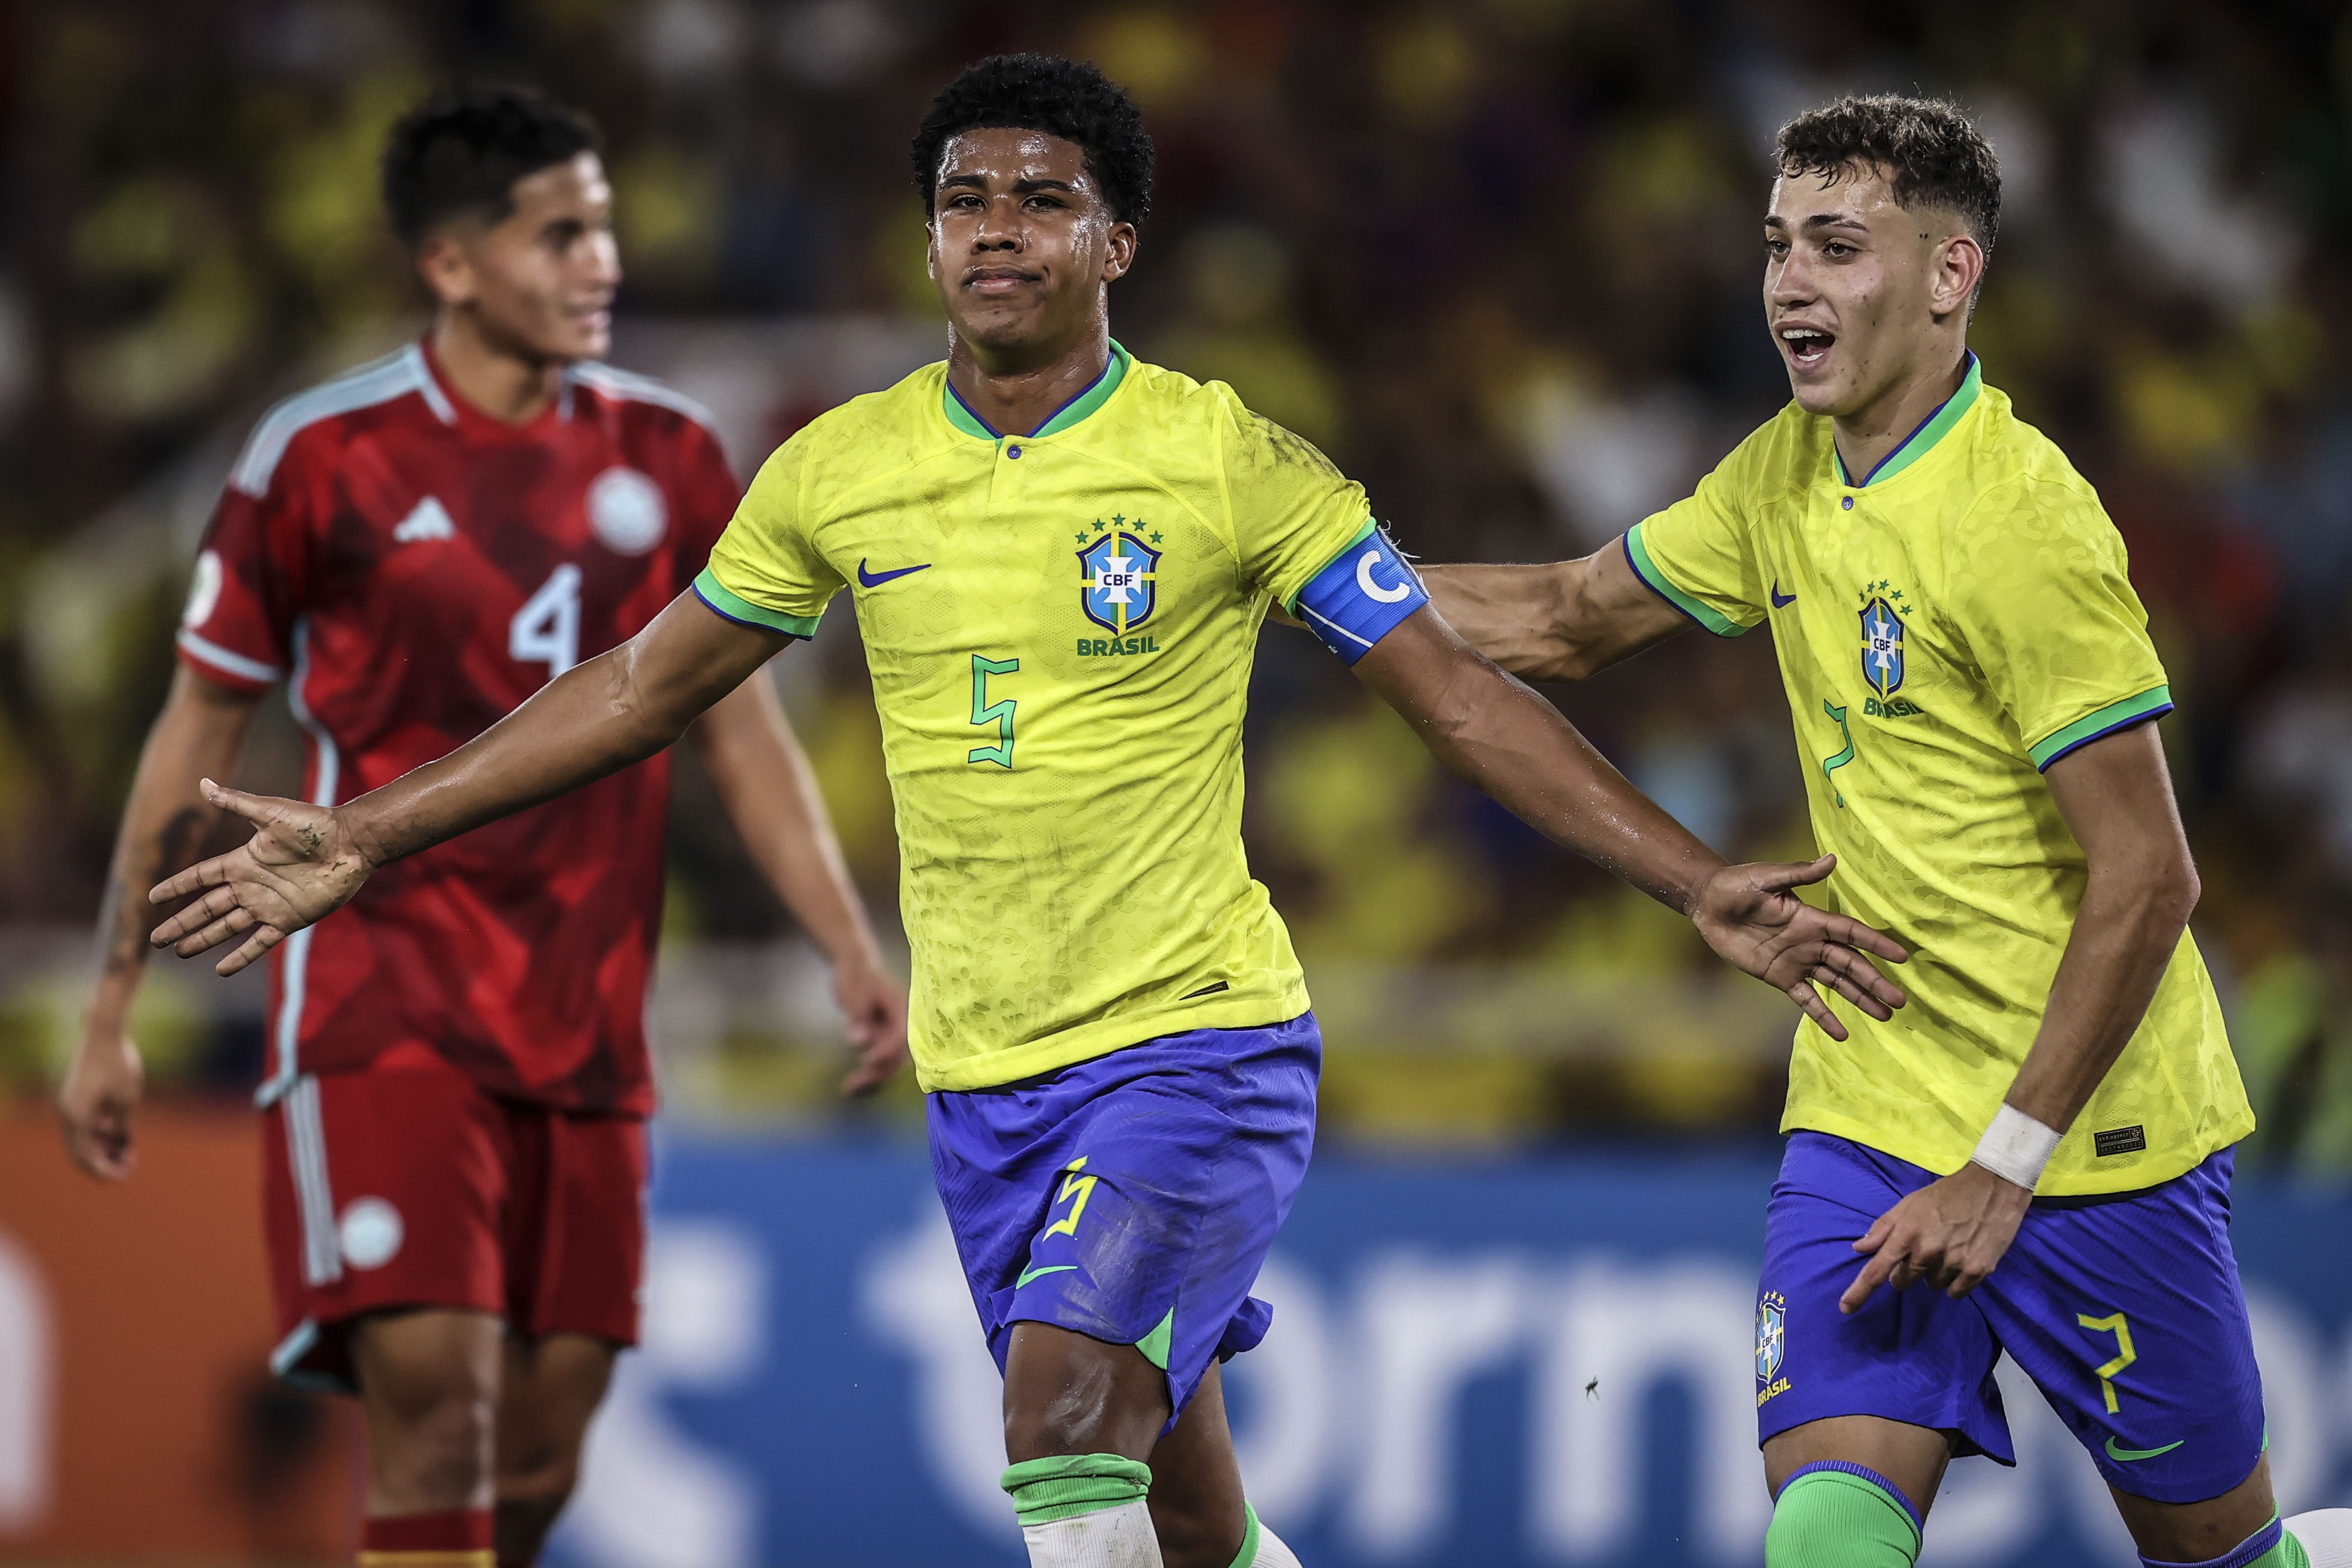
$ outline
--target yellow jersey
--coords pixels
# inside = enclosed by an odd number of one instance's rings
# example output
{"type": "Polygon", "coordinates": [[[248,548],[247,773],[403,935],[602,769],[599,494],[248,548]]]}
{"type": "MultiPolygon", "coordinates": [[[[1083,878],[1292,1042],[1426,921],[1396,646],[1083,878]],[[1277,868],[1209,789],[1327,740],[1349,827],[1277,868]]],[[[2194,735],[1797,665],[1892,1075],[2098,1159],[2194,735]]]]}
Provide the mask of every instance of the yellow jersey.
{"type": "MultiPolygon", "coordinates": [[[[1629,531],[1624,552],[1644,583],[1717,635],[1737,635],[1769,618],[1791,711],[1817,843],[1840,858],[1826,890],[1832,906],[1897,937],[1914,955],[1896,976],[1910,1002],[1885,1024],[1831,997],[1852,1038],[1838,1043],[1808,1019],[1799,1026],[1782,1129],[1828,1132],[1947,1175],[1966,1163],[2032,1043],[2085,887],[2085,861],[2039,771],[2081,744],[2169,711],[2171,702],[2118,537],[2089,483],[1982,378],[1972,355],[1962,386],[1861,484],[1843,472],[1827,419],[1791,404],[1745,441],[1685,499],[1629,531]]],[[[2131,1190],[2176,1177],[2254,1125],[2210,977],[2193,939],[2184,935],[2137,1031],[2060,1145],[2037,1191],[2056,1197],[2131,1190]]]]}
{"type": "Polygon", "coordinates": [[[964,1090],[1012,1082],[1186,1029],[1257,1027],[1297,1017],[1310,1005],[1287,932],[1246,864],[1241,838],[1243,720],[1255,642],[1270,600],[1288,601],[1371,528],[1367,497],[1309,444],[1248,411],[1231,390],[1137,361],[1115,345],[1103,377],[1032,435],[1003,436],[963,406],[938,363],[819,417],[771,455],[695,585],[710,607],[732,618],[804,636],[836,592],[851,591],[880,716],[902,860],[901,910],[913,956],[909,1037],[925,1090],[964,1090]]]}

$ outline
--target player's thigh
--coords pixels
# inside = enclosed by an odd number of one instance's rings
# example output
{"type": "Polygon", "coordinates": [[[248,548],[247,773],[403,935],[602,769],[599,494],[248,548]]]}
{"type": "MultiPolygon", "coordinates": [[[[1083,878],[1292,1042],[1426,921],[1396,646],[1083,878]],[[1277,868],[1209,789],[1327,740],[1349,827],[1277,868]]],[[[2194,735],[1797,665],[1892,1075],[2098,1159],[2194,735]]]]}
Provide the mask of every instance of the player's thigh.
{"type": "Polygon", "coordinates": [[[1176,1423],[1159,1440],[1147,1459],[1153,1474],[1149,1503],[1163,1554],[1170,1562],[1201,1560],[1223,1567],[1235,1558],[1246,1533],[1245,1497],[1227,1420],[1220,1369],[1213,1364],[1176,1423]]]}
{"type": "Polygon", "coordinates": [[[562,1333],[535,1336],[509,1334],[505,1340],[502,1384],[497,1426],[497,1472],[502,1492],[518,1488],[569,1492],[589,1425],[610,1384],[619,1348],[609,1341],[578,1333],[562,1333]]]}
{"type": "Polygon", "coordinates": [[[2252,1518],[2239,1540],[2266,1521],[2268,1488],[2261,1464],[2265,1438],[2263,1396],[2247,1310],[2228,1235],[2228,1150],[2183,1176],[2147,1192],[2096,1203],[2034,1206],[2000,1266],[1977,1293],[2000,1341],[2086,1450],[2110,1488],[2136,1500],[2125,1512],[2157,1528],[2200,1529],[2198,1520],[2252,1518]]]}
{"type": "Polygon", "coordinates": [[[1781,1432],[1763,1444],[1768,1490],[1776,1500],[1790,1476],[1808,1466],[1829,1463],[1863,1466],[1893,1481],[1923,1518],[1929,1511],[1952,1454],[1952,1438],[1948,1433],[1876,1416],[1847,1416],[1822,1418],[1781,1432]]]}
{"type": "Polygon", "coordinates": [[[1843,1140],[1801,1133],[1792,1137],[1769,1205],[1757,1315],[1756,1362],[1759,1431],[1774,1490],[1801,1464],[1836,1461],[1865,1466],[1895,1479],[1923,1513],[1949,1456],[1982,1452],[2012,1463],[2014,1455],[1993,1374],[2000,1350],[1978,1304],[1922,1288],[1899,1292],[1883,1287],[1852,1314],[1840,1311],[1840,1298],[1864,1261],[1853,1246],[1880,1214],[1932,1175],[1843,1140]],[[1869,1454],[1902,1468],[1902,1475],[1883,1469],[1869,1454]]]}
{"type": "Polygon", "coordinates": [[[1012,1325],[1005,1367],[1004,1414],[1007,1458],[1012,1463],[1066,1455],[1109,1453],[1146,1462],[1171,1413],[1164,1373],[1132,1344],[1114,1344],[1044,1322],[1024,1321],[1012,1325]]]}
{"type": "MultiPolygon", "coordinates": [[[[1184,1409],[1208,1366],[1257,1344],[1272,1310],[1248,1294],[1304,1173],[1312,1139],[1318,1040],[1311,1016],[1260,1030],[1193,1031],[1131,1048],[1061,1072],[1022,1092],[931,1095],[929,1114],[939,1188],[991,1347],[1008,1373],[1008,1430],[1027,1442],[1043,1414],[1029,1402],[1039,1384],[1013,1376],[1013,1334],[1032,1323],[1139,1355],[1160,1375],[1163,1420],[1184,1409]]],[[[1083,1362],[1097,1354],[1080,1347],[1068,1353],[1083,1362]]]]}

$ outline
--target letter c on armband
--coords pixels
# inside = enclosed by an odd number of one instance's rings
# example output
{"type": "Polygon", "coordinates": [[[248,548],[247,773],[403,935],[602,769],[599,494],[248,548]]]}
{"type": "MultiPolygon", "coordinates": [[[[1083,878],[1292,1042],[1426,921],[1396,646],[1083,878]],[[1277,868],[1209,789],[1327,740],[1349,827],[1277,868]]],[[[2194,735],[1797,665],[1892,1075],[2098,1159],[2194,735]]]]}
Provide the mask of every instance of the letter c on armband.
{"type": "Polygon", "coordinates": [[[1297,596],[1294,612],[1336,654],[1351,665],[1429,600],[1418,576],[1382,529],[1373,527],[1327,564],[1297,596]],[[1402,578],[1392,584],[1382,584],[1374,570],[1391,561],[1402,578]]]}

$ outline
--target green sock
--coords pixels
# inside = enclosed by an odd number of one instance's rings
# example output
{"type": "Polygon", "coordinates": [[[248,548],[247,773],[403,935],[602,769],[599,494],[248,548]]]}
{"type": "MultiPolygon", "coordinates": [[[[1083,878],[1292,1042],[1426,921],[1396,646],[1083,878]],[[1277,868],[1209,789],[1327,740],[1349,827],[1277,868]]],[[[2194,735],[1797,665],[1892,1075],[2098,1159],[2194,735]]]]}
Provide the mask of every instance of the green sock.
{"type": "Polygon", "coordinates": [[[1911,1511],[1883,1478],[1854,1466],[1801,1468],[1783,1487],[1776,1502],[1766,1542],[1767,1568],[1912,1568],[1922,1546],[1921,1534],[1911,1511]]]}
{"type": "Polygon", "coordinates": [[[1148,1465],[1112,1454],[1047,1457],[1013,1465],[1003,1471],[1000,1484],[1011,1498],[1024,1528],[1104,1511],[1146,1499],[1152,1477],[1148,1465]]]}
{"type": "Polygon", "coordinates": [[[1261,1525],[1254,1509],[1245,1502],[1245,1531],[1244,1541],[1230,1568],[1251,1568],[1258,1557],[1261,1537],[1261,1525]]]}

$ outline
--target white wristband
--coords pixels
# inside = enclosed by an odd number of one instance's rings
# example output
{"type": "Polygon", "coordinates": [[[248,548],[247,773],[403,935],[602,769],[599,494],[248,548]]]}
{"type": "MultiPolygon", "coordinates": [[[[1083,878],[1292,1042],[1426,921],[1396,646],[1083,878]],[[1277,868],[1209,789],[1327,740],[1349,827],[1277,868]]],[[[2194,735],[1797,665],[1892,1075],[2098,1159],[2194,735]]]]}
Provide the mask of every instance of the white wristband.
{"type": "Polygon", "coordinates": [[[2062,1134],[2003,1102],[1987,1128],[1971,1157],[1972,1162],[2032,1192],[2061,1141],[2062,1134]]]}

